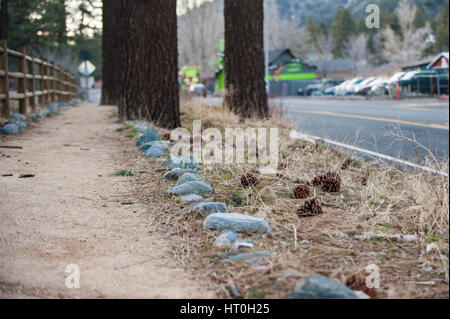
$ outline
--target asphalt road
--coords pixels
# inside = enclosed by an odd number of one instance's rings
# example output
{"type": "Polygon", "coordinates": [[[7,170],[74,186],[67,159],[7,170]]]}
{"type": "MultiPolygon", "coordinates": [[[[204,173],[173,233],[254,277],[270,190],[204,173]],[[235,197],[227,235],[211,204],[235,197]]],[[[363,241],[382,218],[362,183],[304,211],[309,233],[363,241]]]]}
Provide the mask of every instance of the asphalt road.
{"type": "MultiPolygon", "coordinates": [[[[283,107],[285,117],[295,120],[298,131],[311,135],[377,153],[423,165],[427,165],[428,152],[416,143],[405,139],[413,139],[431,151],[439,159],[447,159],[449,152],[449,106],[448,101],[440,101],[436,99],[412,99],[400,101],[388,100],[363,100],[323,98],[305,98],[289,97],[291,98],[272,99],[271,103],[283,107]]],[[[222,99],[214,98],[208,98],[209,103],[220,104],[222,99]]],[[[360,157],[369,160],[374,156],[357,152],[360,157]]]]}

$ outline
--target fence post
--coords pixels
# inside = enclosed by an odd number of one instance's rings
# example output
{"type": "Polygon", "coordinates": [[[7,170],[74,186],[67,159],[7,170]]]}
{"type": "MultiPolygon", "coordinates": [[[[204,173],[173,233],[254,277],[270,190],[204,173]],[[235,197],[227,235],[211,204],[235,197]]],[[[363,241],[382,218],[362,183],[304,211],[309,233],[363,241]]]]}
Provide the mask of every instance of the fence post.
{"type": "Polygon", "coordinates": [[[64,70],[64,79],[65,83],[64,87],[65,95],[65,100],[67,103],[70,99],[69,94],[68,96],[69,91],[69,87],[68,84],[69,78],[67,72],[67,70],[64,70]]]}
{"type": "Polygon", "coordinates": [[[19,113],[22,114],[27,114],[28,109],[28,105],[27,88],[26,84],[27,76],[26,78],[27,73],[26,62],[26,52],[25,48],[22,48],[19,50],[22,55],[19,59],[18,64],[18,71],[24,75],[22,77],[18,79],[18,93],[24,95],[23,99],[19,99],[19,113]]]}
{"type": "Polygon", "coordinates": [[[48,61],[45,57],[44,60],[43,68],[44,78],[44,92],[45,90],[44,99],[44,105],[48,105],[49,103],[49,96],[50,98],[49,91],[49,83],[48,76],[49,74],[48,61]]]}
{"type": "Polygon", "coordinates": [[[55,83],[56,83],[55,78],[55,63],[53,62],[51,62],[51,67],[50,65],[51,73],[51,78],[52,76],[51,83],[51,99],[52,103],[57,101],[56,100],[55,83]]]}
{"type": "Polygon", "coordinates": [[[7,40],[0,40],[1,49],[0,60],[0,69],[5,73],[0,78],[0,95],[2,95],[0,99],[0,116],[6,118],[10,118],[10,111],[9,88],[8,65],[7,40]]]}
{"type": "Polygon", "coordinates": [[[32,95],[29,99],[29,104],[33,113],[36,109],[36,99],[35,95],[36,87],[35,89],[36,84],[35,71],[35,67],[34,56],[32,55],[30,56],[31,60],[28,64],[28,72],[31,74],[32,78],[29,82],[29,91],[31,91],[32,95]]]}
{"type": "Polygon", "coordinates": [[[43,103],[43,78],[42,80],[43,72],[42,59],[40,56],[37,69],[39,77],[38,85],[40,93],[38,97],[38,101],[37,101],[40,107],[43,103]]]}

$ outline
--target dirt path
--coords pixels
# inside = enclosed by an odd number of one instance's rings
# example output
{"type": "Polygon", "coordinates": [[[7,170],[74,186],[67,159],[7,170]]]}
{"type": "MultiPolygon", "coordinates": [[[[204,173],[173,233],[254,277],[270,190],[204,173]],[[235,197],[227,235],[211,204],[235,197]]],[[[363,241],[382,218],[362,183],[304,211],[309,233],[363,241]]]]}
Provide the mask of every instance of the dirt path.
{"type": "Polygon", "coordinates": [[[134,185],[130,178],[109,176],[118,170],[130,167],[130,154],[136,154],[137,150],[123,135],[115,132],[120,125],[115,123],[113,107],[101,107],[90,104],[85,104],[75,108],[70,108],[51,118],[43,120],[37,126],[17,136],[0,138],[0,145],[22,145],[22,150],[0,149],[0,298],[29,297],[71,298],[75,297],[102,298],[209,298],[214,296],[211,290],[193,279],[187,270],[175,267],[176,263],[168,257],[169,246],[158,231],[152,230],[150,214],[155,207],[147,207],[143,204],[125,205],[121,203],[134,199],[134,185]],[[66,287],[66,267],[70,264],[77,264],[80,270],[80,289],[70,289],[66,287]],[[18,178],[19,174],[36,174],[35,178],[18,178]],[[14,174],[3,178],[1,174],[14,174]]]}

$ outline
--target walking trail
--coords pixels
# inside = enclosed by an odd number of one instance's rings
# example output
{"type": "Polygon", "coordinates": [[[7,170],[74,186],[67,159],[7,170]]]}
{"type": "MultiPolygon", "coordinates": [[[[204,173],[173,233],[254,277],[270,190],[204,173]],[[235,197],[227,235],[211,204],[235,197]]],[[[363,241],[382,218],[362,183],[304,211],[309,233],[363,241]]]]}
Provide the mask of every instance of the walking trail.
{"type": "Polygon", "coordinates": [[[19,145],[24,149],[0,149],[0,297],[7,298],[209,298],[214,296],[212,290],[194,279],[188,271],[179,267],[170,256],[169,242],[151,226],[151,215],[159,206],[149,207],[143,204],[123,205],[124,202],[133,201],[136,190],[132,178],[110,176],[114,172],[135,165],[129,161],[145,161],[136,154],[137,148],[125,137],[115,131],[118,127],[114,114],[115,108],[87,104],[61,111],[58,115],[43,120],[36,126],[17,136],[0,138],[0,145],[19,145]],[[66,287],[66,267],[70,264],[78,264],[80,272],[80,289],[70,289],[66,287]],[[19,178],[19,174],[36,174],[31,178],[19,178]],[[7,178],[3,174],[14,174],[7,178]]]}

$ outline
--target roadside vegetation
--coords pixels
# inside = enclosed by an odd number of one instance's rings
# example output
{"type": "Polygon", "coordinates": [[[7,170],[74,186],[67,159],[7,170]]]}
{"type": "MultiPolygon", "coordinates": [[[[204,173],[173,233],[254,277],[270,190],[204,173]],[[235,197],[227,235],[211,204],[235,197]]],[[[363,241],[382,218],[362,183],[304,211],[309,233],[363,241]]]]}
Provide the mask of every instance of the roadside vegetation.
{"type": "MultiPolygon", "coordinates": [[[[269,251],[273,257],[254,264],[227,261],[225,257],[234,250],[230,247],[220,249],[213,244],[218,234],[203,230],[203,217],[190,213],[190,209],[177,199],[177,205],[165,205],[165,209],[151,217],[153,225],[158,225],[172,240],[173,255],[180,263],[201,279],[209,278],[218,288],[218,297],[237,297],[228,287],[233,286],[244,298],[283,298],[290,294],[296,282],[313,274],[322,274],[351,285],[355,278],[366,278],[365,268],[370,264],[376,264],[380,268],[381,286],[372,297],[383,298],[443,298],[448,296],[448,270],[449,194],[447,177],[420,171],[402,171],[386,163],[367,163],[358,161],[323,144],[291,139],[289,134],[293,126],[282,118],[282,110],[273,106],[271,120],[243,120],[219,107],[211,107],[198,100],[184,100],[181,108],[182,126],[190,130],[194,119],[201,119],[203,128],[214,127],[222,130],[226,127],[279,127],[280,161],[278,175],[260,175],[256,164],[218,164],[200,171],[202,176],[215,190],[210,200],[226,203],[230,212],[246,214],[265,219],[272,227],[272,235],[239,234],[241,239],[254,241],[254,251],[269,251]],[[323,210],[316,216],[303,217],[299,210],[316,197],[323,210]],[[329,172],[339,180],[338,191],[316,182],[318,177],[329,172]],[[254,186],[243,185],[242,176],[246,174],[251,174],[259,179],[254,186]],[[297,199],[299,192],[293,192],[300,185],[310,190],[307,198],[297,199]]],[[[142,199],[153,205],[152,198],[157,195],[162,204],[168,201],[164,194],[172,184],[162,178],[162,170],[156,169],[149,174],[161,179],[161,190],[145,190],[146,181],[151,176],[144,174],[137,176],[142,199]]],[[[439,163],[438,170],[448,172],[448,163],[439,163]]]]}

